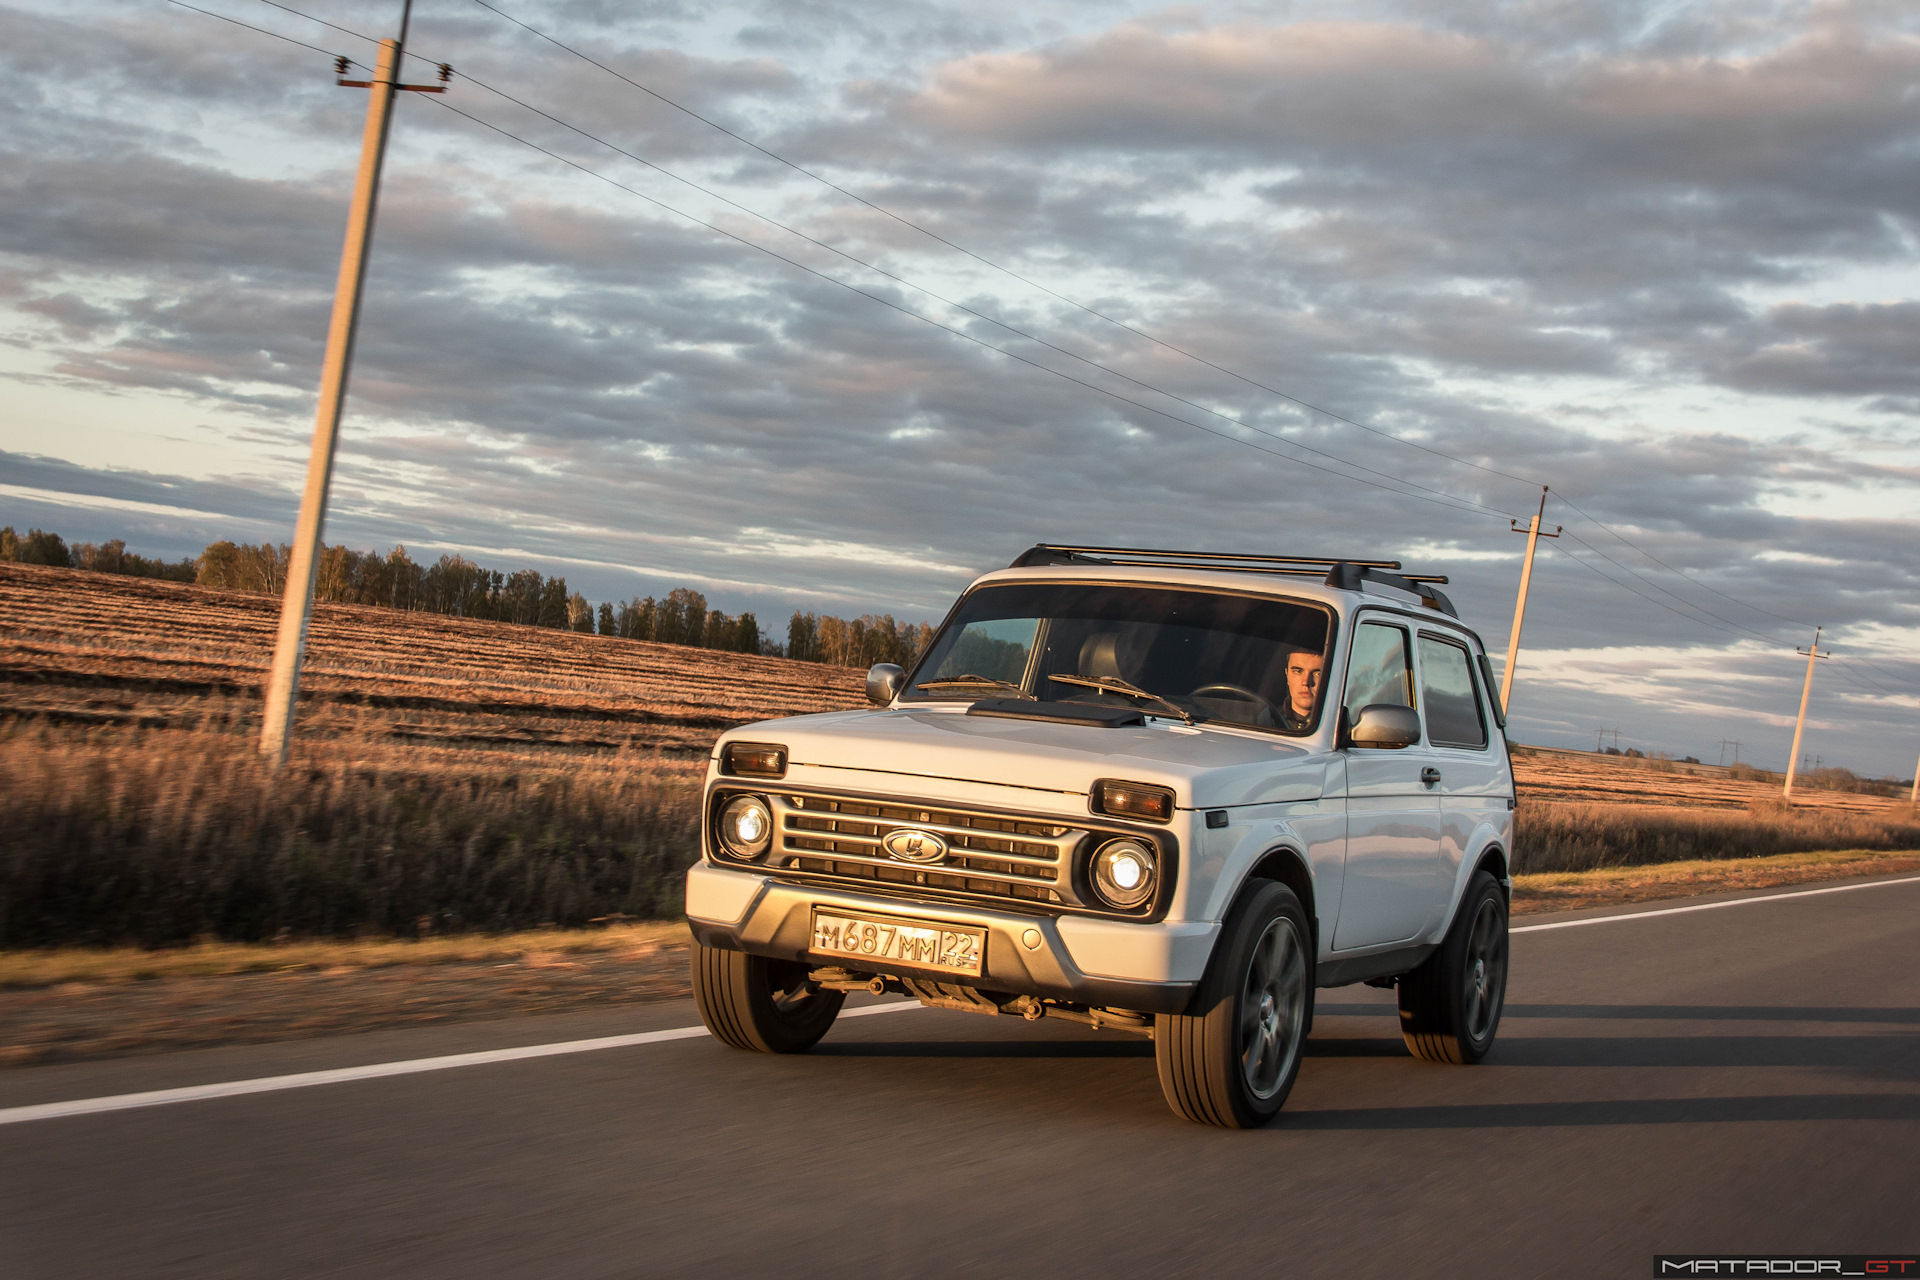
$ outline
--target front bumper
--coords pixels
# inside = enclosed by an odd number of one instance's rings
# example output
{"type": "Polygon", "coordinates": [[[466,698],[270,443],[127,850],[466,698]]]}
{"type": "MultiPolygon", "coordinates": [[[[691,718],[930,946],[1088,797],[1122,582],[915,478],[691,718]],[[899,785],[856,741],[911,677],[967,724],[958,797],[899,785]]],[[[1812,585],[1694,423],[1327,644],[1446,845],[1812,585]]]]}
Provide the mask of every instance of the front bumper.
{"type": "MultiPolygon", "coordinates": [[[[982,975],[966,982],[981,989],[1147,1013],[1179,1013],[1187,1009],[1218,926],[1101,921],[999,911],[981,907],[913,902],[909,899],[784,881],[767,875],[718,867],[702,860],[689,870],[685,906],[694,938],[704,946],[753,953],[777,959],[824,964],[833,962],[809,952],[814,906],[955,924],[985,930],[986,942],[982,975]],[[1076,940],[1084,953],[1102,958],[1103,968],[1118,969],[1129,963],[1154,975],[1149,977],[1086,972],[1073,958],[1076,940]]],[[[954,981],[953,976],[872,960],[861,967],[876,973],[954,981]]]]}

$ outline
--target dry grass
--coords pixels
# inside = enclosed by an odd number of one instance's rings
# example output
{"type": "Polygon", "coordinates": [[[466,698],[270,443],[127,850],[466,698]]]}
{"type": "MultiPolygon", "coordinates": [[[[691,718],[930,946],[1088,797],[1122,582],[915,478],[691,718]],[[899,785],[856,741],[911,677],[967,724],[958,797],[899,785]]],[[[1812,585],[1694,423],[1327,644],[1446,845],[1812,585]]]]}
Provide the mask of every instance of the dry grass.
{"type": "Polygon", "coordinates": [[[1514,874],[1588,871],[1603,868],[1701,860],[1744,859],[1799,852],[1840,849],[1887,850],[1920,849],[1920,819],[1909,806],[1889,807],[1875,813],[1837,807],[1787,808],[1776,801],[1759,801],[1749,810],[1651,805],[1553,803],[1526,797],[1516,812],[1514,874]]]}
{"type": "Polygon", "coordinates": [[[1866,876],[1920,871],[1920,853],[1861,850],[1828,850],[1730,860],[1716,859],[1682,861],[1646,866],[1620,866],[1581,872],[1544,873],[1514,876],[1514,915],[1524,915],[1686,897],[1737,890],[1756,890],[1866,876]]]}
{"type": "Polygon", "coordinates": [[[289,937],[401,936],[583,925],[595,919],[678,916],[682,873],[694,858],[701,763],[624,750],[584,759],[525,752],[432,750],[350,740],[302,744],[286,770],[270,772],[246,732],[74,728],[27,723],[0,730],[0,766],[10,783],[0,795],[0,947],[181,945],[204,937],[249,942],[289,937]]]}

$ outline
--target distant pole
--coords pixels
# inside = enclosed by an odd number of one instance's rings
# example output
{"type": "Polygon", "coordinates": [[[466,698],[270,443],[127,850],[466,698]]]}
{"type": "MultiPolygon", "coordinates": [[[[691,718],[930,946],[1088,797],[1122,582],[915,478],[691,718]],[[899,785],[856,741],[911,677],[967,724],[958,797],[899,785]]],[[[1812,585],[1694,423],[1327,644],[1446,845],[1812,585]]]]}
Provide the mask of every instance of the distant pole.
{"type": "MultiPolygon", "coordinates": [[[[1553,534],[1541,534],[1541,528],[1548,488],[1543,486],[1538,510],[1526,530],[1527,542],[1516,606],[1502,679],[1500,695],[1502,709],[1510,711],[1510,694],[1517,665],[1520,638],[1530,585],[1530,580],[1538,539],[1543,536],[1551,538],[1559,536],[1561,529],[1557,526],[1553,534]]],[[[1517,521],[1510,521],[1513,531],[1521,531],[1517,521]]]]}
{"type": "Polygon", "coordinates": [[[1808,661],[1790,757],[1783,790],[1783,799],[1790,802],[1799,759],[1799,755],[1815,663],[1815,659],[1829,656],[1818,649],[1818,641],[1822,628],[1817,626],[1813,644],[1807,648],[1797,648],[1795,652],[1807,654],[1808,661]]]}
{"type": "MultiPolygon", "coordinates": [[[[412,0],[405,0],[398,38],[382,41],[373,78],[367,81],[338,80],[340,84],[369,90],[362,151],[339,269],[325,355],[308,471],[291,553],[273,659],[266,692],[260,749],[277,764],[285,759],[296,708],[298,683],[310,617],[326,508],[355,339],[379,184],[396,91],[444,92],[444,86],[406,85],[398,82],[412,0]]],[[[443,65],[440,76],[444,82],[452,73],[443,65]]],[[[343,75],[348,64],[344,57],[337,65],[343,75]]]]}

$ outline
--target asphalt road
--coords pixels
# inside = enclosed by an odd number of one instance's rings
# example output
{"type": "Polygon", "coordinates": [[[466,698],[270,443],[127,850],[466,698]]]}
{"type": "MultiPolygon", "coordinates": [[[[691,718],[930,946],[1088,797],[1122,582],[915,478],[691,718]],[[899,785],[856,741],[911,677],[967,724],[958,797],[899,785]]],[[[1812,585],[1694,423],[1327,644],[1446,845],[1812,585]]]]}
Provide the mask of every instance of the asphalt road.
{"type": "MultiPolygon", "coordinates": [[[[1149,1043],[1119,1034],[926,1009],[845,1019],[812,1055],[780,1059],[739,1054],[702,1038],[0,1126],[0,1276],[831,1276],[839,1280],[950,1276],[1648,1276],[1656,1252],[1876,1252],[1920,1244],[1920,882],[1516,935],[1508,1010],[1497,1049],[1481,1067],[1418,1064],[1401,1047],[1388,993],[1361,987],[1324,992],[1311,1049],[1282,1122],[1262,1132],[1222,1133],[1178,1121],[1160,1099],[1149,1043]]],[[[696,1021],[686,1001],[608,1012],[0,1073],[0,1108],[687,1025],[696,1021]]]]}

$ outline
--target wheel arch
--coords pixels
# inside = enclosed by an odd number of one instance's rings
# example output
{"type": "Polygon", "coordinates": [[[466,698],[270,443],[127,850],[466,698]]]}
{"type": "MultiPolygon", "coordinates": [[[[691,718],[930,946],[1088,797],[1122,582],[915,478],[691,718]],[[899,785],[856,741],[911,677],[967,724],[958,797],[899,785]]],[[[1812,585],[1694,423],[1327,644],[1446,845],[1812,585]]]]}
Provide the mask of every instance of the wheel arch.
{"type": "Polygon", "coordinates": [[[1510,901],[1511,897],[1510,866],[1506,852],[1498,844],[1490,844],[1478,855],[1474,871],[1487,870],[1500,885],[1503,893],[1510,901]]]}
{"type": "Polygon", "coordinates": [[[1246,893],[1247,885],[1255,879],[1272,880],[1287,886],[1300,901],[1314,935],[1311,941],[1313,956],[1316,963],[1320,952],[1321,923],[1317,911],[1313,879],[1308,861],[1301,850],[1284,843],[1271,847],[1256,858],[1244,877],[1234,897],[1235,902],[1246,893]]]}

